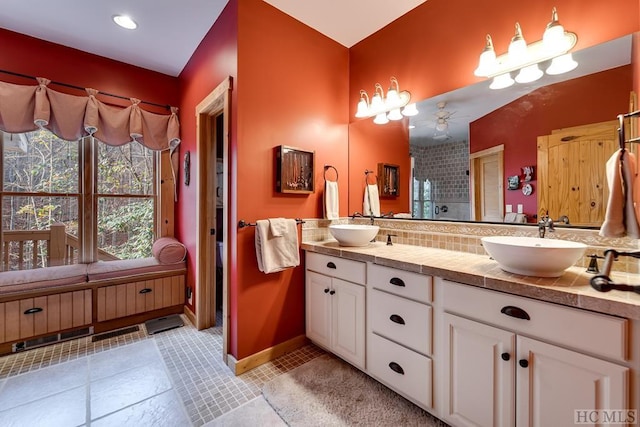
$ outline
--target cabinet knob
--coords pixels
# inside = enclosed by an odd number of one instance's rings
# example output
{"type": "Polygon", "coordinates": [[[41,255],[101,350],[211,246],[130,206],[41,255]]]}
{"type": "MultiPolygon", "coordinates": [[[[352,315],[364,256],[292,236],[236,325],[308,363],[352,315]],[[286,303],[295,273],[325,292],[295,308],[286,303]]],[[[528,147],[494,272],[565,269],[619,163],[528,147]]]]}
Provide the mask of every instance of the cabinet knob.
{"type": "Polygon", "coordinates": [[[327,289],[324,289],[324,293],[328,293],[330,291],[329,288],[325,288],[327,289]]]}
{"type": "Polygon", "coordinates": [[[337,292],[335,290],[331,290],[329,293],[331,295],[333,295],[337,292]]]}
{"type": "Polygon", "coordinates": [[[502,313],[511,317],[527,320],[530,320],[530,317],[526,311],[518,307],[514,306],[506,306],[501,309],[501,313],[502,313]]]}
{"type": "Polygon", "coordinates": [[[388,366],[389,366],[390,369],[399,374],[404,375],[404,371],[403,369],[398,363],[394,362],[390,362],[388,366]]]}
{"type": "Polygon", "coordinates": [[[405,323],[404,319],[400,316],[396,314],[392,314],[390,317],[390,320],[395,323],[402,325],[405,325],[405,323]]]}
{"type": "Polygon", "coordinates": [[[510,359],[510,354],[507,352],[505,352],[501,354],[501,356],[502,360],[507,361],[511,360],[510,359]]]}
{"type": "Polygon", "coordinates": [[[401,287],[405,287],[405,284],[403,280],[399,278],[395,277],[394,277],[390,279],[389,283],[393,285],[401,287]]]}
{"type": "Polygon", "coordinates": [[[328,262],[326,266],[331,269],[335,269],[337,268],[335,264],[336,263],[330,262],[328,262]]]}
{"type": "Polygon", "coordinates": [[[526,368],[530,365],[529,364],[528,360],[524,359],[520,359],[522,360],[519,360],[519,364],[522,368],[526,368]]]}

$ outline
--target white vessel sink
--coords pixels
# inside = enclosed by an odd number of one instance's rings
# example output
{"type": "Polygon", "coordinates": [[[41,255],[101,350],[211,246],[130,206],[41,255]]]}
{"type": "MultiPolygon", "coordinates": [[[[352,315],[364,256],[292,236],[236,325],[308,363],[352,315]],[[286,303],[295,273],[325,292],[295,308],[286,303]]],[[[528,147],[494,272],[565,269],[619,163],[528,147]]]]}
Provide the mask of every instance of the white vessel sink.
{"type": "Polygon", "coordinates": [[[505,271],[521,275],[543,277],[560,277],[567,268],[571,266],[582,257],[587,248],[586,244],[562,240],[533,237],[507,236],[494,236],[492,237],[483,237],[481,241],[486,251],[499,265],[505,271]]]}
{"type": "Polygon", "coordinates": [[[335,225],[329,225],[329,230],[331,234],[338,242],[340,246],[366,246],[377,234],[380,226],[372,225],[342,224],[337,224],[335,225]]]}

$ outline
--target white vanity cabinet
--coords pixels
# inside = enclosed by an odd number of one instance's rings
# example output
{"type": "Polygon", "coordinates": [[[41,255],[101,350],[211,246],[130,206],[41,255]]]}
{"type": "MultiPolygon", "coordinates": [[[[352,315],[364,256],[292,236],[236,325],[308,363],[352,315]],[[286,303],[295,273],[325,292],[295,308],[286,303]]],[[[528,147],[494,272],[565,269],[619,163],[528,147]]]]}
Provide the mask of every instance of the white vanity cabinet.
{"type": "Polygon", "coordinates": [[[407,398],[425,408],[432,408],[433,336],[432,277],[368,263],[367,271],[367,373],[407,398]]]}
{"type": "Polygon", "coordinates": [[[629,355],[629,321],[625,319],[552,304],[451,282],[438,278],[435,285],[437,298],[441,297],[442,309],[442,384],[442,401],[441,416],[448,422],[456,426],[574,426],[575,410],[629,409],[630,380],[629,355]]]}
{"type": "Polygon", "coordinates": [[[306,257],[305,299],[306,313],[306,335],[313,342],[363,370],[365,369],[365,299],[366,267],[365,263],[315,253],[307,252],[306,257]]]}

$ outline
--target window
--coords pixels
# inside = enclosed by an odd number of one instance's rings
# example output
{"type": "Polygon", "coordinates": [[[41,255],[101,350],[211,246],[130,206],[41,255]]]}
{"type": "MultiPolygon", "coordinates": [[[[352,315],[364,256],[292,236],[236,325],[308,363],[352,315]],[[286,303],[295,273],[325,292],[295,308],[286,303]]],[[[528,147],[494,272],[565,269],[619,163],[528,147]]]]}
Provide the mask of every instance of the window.
{"type": "Polygon", "coordinates": [[[426,179],[422,181],[414,177],[413,182],[413,217],[415,218],[432,219],[432,192],[430,180],[426,179]]]}
{"type": "Polygon", "coordinates": [[[45,129],[23,134],[2,134],[2,149],[3,181],[1,197],[2,215],[2,270],[26,269],[101,260],[140,258],[151,256],[151,248],[157,228],[158,194],[159,154],[135,142],[116,147],[109,146],[89,136],[79,141],[64,141],[45,129]]]}

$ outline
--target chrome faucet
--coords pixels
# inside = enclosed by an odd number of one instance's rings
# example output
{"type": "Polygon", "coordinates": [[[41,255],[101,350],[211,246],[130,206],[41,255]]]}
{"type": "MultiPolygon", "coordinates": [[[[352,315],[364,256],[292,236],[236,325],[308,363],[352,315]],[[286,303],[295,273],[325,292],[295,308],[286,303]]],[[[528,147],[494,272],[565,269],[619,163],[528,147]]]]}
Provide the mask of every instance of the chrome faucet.
{"type": "Polygon", "coordinates": [[[544,239],[547,229],[550,233],[555,231],[554,227],[554,223],[552,219],[547,215],[543,215],[538,223],[539,237],[544,239]]]}

